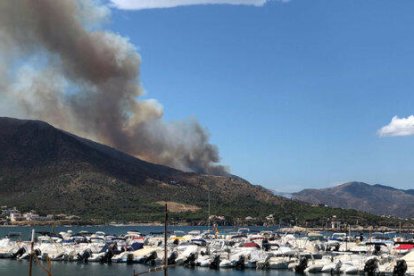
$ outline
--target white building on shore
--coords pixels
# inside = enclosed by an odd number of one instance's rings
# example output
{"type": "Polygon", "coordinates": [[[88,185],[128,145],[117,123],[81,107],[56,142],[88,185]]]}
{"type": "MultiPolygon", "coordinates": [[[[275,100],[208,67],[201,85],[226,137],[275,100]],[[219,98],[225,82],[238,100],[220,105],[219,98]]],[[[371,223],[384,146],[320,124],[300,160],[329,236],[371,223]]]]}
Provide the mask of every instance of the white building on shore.
{"type": "Polygon", "coordinates": [[[9,217],[11,222],[24,221],[25,219],[19,211],[14,211],[14,210],[10,212],[9,217]]]}

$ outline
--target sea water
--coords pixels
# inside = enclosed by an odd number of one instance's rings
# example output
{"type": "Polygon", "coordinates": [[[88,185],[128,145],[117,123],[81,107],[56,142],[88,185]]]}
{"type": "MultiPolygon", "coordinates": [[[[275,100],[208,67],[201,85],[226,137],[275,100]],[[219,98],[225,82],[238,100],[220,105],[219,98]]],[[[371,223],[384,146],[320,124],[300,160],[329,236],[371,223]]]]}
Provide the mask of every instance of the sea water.
{"type": "MultiPolygon", "coordinates": [[[[107,264],[91,263],[83,264],[59,262],[52,262],[52,275],[56,276],[131,276],[135,273],[138,273],[148,271],[148,267],[137,264],[130,265],[124,264],[107,264]]],[[[199,268],[189,269],[181,267],[174,268],[168,268],[168,276],[190,276],[194,275],[201,276],[261,276],[269,275],[290,276],[296,276],[295,273],[285,270],[263,270],[247,269],[243,270],[227,269],[213,270],[206,268],[199,268]]],[[[28,261],[4,260],[0,260],[0,275],[4,276],[19,275],[28,275],[29,269],[28,261]]],[[[39,266],[33,265],[33,276],[48,276],[39,266]]],[[[162,276],[164,272],[153,272],[143,275],[154,276],[162,276]]]]}

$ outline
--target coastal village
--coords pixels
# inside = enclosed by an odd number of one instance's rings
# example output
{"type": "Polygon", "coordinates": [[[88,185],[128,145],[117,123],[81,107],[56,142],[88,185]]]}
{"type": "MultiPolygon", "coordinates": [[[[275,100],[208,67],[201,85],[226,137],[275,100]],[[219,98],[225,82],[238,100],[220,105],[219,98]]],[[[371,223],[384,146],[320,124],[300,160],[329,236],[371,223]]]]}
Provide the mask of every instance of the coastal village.
{"type": "Polygon", "coordinates": [[[8,206],[0,206],[0,225],[38,225],[60,223],[58,224],[70,223],[74,223],[78,222],[81,218],[79,216],[63,214],[52,215],[52,214],[41,215],[34,210],[27,212],[23,212],[19,211],[16,207],[9,208],[8,206]]]}

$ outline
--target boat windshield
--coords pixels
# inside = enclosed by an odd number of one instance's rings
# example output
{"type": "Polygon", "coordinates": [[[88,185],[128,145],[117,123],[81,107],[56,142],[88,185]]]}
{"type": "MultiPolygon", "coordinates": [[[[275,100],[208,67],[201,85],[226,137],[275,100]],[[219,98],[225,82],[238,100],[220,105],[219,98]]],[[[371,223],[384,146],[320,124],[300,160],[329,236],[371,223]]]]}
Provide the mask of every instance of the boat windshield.
{"type": "Polygon", "coordinates": [[[250,229],[248,228],[241,228],[236,231],[240,234],[249,234],[250,233],[250,229]]]}
{"type": "Polygon", "coordinates": [[[182,237],[186,234],[185,233],[184,231],[176,230],[178,231],[174,231],[174,235],[177,237],[182,237]]]}
{"type": "Polygon", "coordinates": [[[345,233],[334,233],[333,235],[332,233],[331,240],[344,241],[346,240],[347,234],[345,233]]]}

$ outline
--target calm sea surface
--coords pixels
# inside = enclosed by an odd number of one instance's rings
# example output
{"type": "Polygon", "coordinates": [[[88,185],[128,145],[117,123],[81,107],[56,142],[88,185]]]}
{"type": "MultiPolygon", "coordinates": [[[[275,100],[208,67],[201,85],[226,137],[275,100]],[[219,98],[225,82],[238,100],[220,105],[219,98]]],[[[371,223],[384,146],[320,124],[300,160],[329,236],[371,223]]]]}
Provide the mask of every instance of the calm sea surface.
{"type": "MultiPolygon", "coordinates": [[[[134,272],[142,272],[147,270],[147,267],[141,265],[111,264],[102,264],[94,263],[82,264],[58,262],[52,262],[52,276],[114,276],[118,275],[123,276],[132,276],[134,272]]],[[[241,271],[230,269],[222,269],[217,271],[206,268],[202,268],[188,269],[180,267],[168,269],[168,276],[188,276],[192,275],[205,276],[254,276],[269,275],[292,276],[297,276],[293,272],[282,270],[260,270],[248,269],[241,271]]],[[[0,275],[4,276],[15,275],[28,275],[28,261],[0,260],[0,275]]],[[[34,265],[33,274],[35,276],[47,276],[47,274],[38,267],[34,265]]],[[[154,272],[156,273],[142,274],[145,275],[162,276],[164,272],[154,272]]]]}
{"type": "MultiPolygon", "coordinates": [[[[122,276],[127,275],[132,276],[134,272],[143,272],[148,270],[148,267],[137,264],[130,265],[124,264],[107,264],[91,263],[85,264],[58,262],[52,262],[52,276],[113,276],[118,275],[122,276]]],[[[255,276],[268,275],[295,276],[294,272],[278,270],[266,271],[259,271],[248,269],[243,271],[239,271],[230,269],[223,269],[216,271],[204,268],[187,269],[180,267],[168,269],[168,276],[187,276],[191,275],[204,276],[216,275],[217,276],[255,276]]],[[[61,226],[53,228],[47,226],[45,227],[33,227],[37,231],[52,231],[57,233],[63,231],[71,230],[75,233],[79,231],[84,230],[91,232],[102,231],[108,234],[123,234],[130,230],[137,230],[142,233],[159,232],[163,232],[163,227],[155,226],[75,226],[67,227],[61,226]]],[[[28,261],[24,260],[20,261],[4,259],[0,259],[0,276],[19,275],[28,275],[28,261]]],[[[0,238],[11,232],[20,232],[25,240],[29,240],[32,227],[0,227],[0,238]]],[[[176,227],[172,226],[168,228],[169,231],[180,230],[188,231],[196,229],[201,230],[207,229],[200,227],[176,227]]],[[[33,276],[47,275],[41,268],[35,265],[33,271],[33,276]]],[[[143,275],[148,275],[161,276],[164,272],[158,272],[143,275]]],[[[231,232],[232,227],[221,228],[222,231],[226,230],[231,232]]],[[[275,228],[265,228],[261,227],[256,230],[268,229],[272,230],[275,228]]],[[[251,230],[256,229],[251,227],[251,230]]]]}

